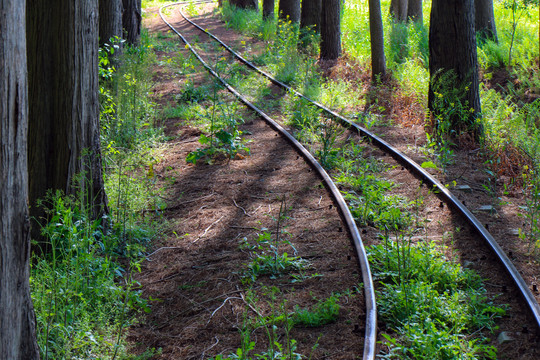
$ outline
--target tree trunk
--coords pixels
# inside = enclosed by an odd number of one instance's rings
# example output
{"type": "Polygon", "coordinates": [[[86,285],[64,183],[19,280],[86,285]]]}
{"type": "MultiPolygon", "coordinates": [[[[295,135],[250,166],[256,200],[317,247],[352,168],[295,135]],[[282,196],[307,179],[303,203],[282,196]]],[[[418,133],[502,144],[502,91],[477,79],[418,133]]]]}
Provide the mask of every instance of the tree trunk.
{"type": "Polygon", "coordinates": [[[308,28],[318,33],[320,32],[321,22],[322,0],[302,0],[301,15],[300,27],[304,29],[308,28]]]}
{"type": "Polygon", "coordinates": [[[102,46],[106,43],[110,43],[110,39],[116,37],[122,38],[122,0],[99,0],[99,45],[102,46]]]}
{"type": "Polygon", "coordinates": [[[324,0],[322,5],[321,24],[321,35],[320,58],[324,60],[331,60],[339,58],[341,55],[341,43],[340,20],[340,6],[341,0],[324,0]]]}
{"type": "Polygon", "coordinates": [[[369,0],[369,9],[371,45],[372,69],[372,82],[380,81],[386,74],[386,64],[384,48],[384,33],[380,0],[369,0]]]}
{"type": "Polygon", "coordinates": [[[483,40],[491,40],[496,42],[498,41],[496,27],[493,4],[493,0],[474,0],[475,6],[475,27],[478,37],[483,40]]]}
{"type": "Polygon", "coordinates": [[[0,184],[0,360],[19,359],[39,359],[39,351],[36,339],[35,324],[35,317],[31,300],[29,282],[30,226],[27,201],[28,195],[27,158],[28,100],[26,63],[25,16],[25,1],[0,0],[0,184]]]}
{"type": "Polygon", "coordinates": [[[258,9],[258,0],[230,0],[229,2],[230,4],[242,9],[258,9]]]}
{"type": "Polygon", "coordinates": [[[474,25],[475,21],[474,0],[459,0],[454,1],[440,0],[433,0],[430,20],[429,43],[430,56],[429,65],[431,77],[428,98],[428,107],[436,117],[443,109],[438,106],[436,96],[446,100],[445,103],[456,100],[461,102],[466,111],[456,112],[450,112],[449,120],[453,136],[458,137],[463,134],[470,134],[477,140],[481,133],[481,129],[475,120],[481,111],[479,92],[479,85],[476,38],[474,25]],[[456,89],[464,89],[457,100],[449,97],[450,93],[455,95],[456,89]],[[445,75],[450,71],[455,74],[455,81],[448,83],[449,77],[445,75]]]}
{"type": "Polygon", "coordinates": [[[122,22],[123,30],[125,34],[125,39],[127,44],[134,46],[138,45],[140,40],[142,13],[141,4],[141,0],[122,0],[123,6],[122,22]]]}
{"type": "MultiPolygon", "coordinates": [[[[44,212],[36,206],[37,200],[45,196],[48,189],[58,189],[72,195],[80,190],[85,197],[85,202],[92,218],[99,218],[105,210],[106,200],[103,181],[100,148],[98,92],[98,0],[72,1],[58,1],[40,0],[28,2],[27,17],[29,108],[28,154],[29,166],[29,187],[31,214],[33,219],[41,220],[44,212]],[[81,178],[74,179],[81,173],[81,178]]],[[[36,239],[40,236],[38,227],[34,225],[32,232],[36,239]]]]}
{"type": "Polygon", "coordinates": [[[273,0],[263,0],[263,19],[270,19],[270,20],[274,19],[274,15],[275,1],[273,0]]]}
{"type": "Polygon", "coordinates": [[[279,18],[285,20],[289,20],[294,23],[299,23],[300,19],[301,10],[300,5],[300,0],[279,0],[279,18]]]}
{"type": "Polygon", "coordinates": [[[394,19],[395,22],[405,22],[407,21],[408,9],[408,4],[409,0],[392,0],[390,6],[390,13],[394,19]]]}
{"type": "Polygon", "coordinates": [[[258,0],[239,0],[239,7],[245,9],[253,9],[257,10],[258,8],[258,0]]]}
{"type": "Polygon", "coordinates": [[[422,0],[408,0],[407,14],[407,18],[410,19],[415,22],[423,23],[423,4],[422,0]]]}

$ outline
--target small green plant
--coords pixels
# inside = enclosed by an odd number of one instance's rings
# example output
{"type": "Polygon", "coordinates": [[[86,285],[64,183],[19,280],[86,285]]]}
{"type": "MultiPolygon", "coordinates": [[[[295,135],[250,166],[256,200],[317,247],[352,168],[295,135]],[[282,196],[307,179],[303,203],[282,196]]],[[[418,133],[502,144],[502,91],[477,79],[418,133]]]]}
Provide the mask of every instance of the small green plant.
{"type": "Polygon", "coordinates": [[[243,132],[236,129],[231,133],[223,129],[220,129],[209,137],[203,134],[200,137],[199,142],[203,145],[209,145],[205,148],[198,148],[196,151],[190,152],[186,158],[186,162],[195,164],[199,160],[204,159],[205,163],[211,164],[222,155],[229,159],[235,157],[238,153],[243,152],[249,155],[250,149],[245,145],[246,141],[242,139],[243,132]]]}
{"type": "MultiPolygon", "coordinates": [[[[238,125],[242,122],[237,115],[237,103],[229,103],[220,101],[219,91],[223,85],[219,81],[215,80],[212,87],[211,106],[205,109],[207,122],[209,120],[209,136],[201,134],[199,141],[206,148],[199,148],[187,155],[186,162],[195,164],[198,160],[203,159],[208,164],[212,163],[222,155],[230,159],[243,152],[249,155],[250,149],[246,145],[246,141],[242,138],[243,132],[238,129],[238,125]]],[[[214,70],[219,73],[226,67],[225,58],[222,58],[217,62],[214,70]]]]}
{"type": "Polygon", "coordinates": [[[324,300],[319,300],[315,306],[311,310],[307,309],[302,309],[296,305],[294,312],[291,317],[294,326],[313,327],[319,327],[337,321],[339,314],[340,306],[338,302],[339,300],[339,295],[333,294],[330,297],[324,300]]]}
{"type": "MultiPolygon", "coordinates": [[[[300,360],[305,357],[297,352],[297,341],[290,336],[290,334],[293,324],[286,310],[286,300],[279,300],[280,292],[278,288],[274,287],[267,290],[265,294],[268,298],[267,305],[270,309],[270,313],[265,317],[256,306],[258,300],[250,290],[247,294],[246,300],[249,305],[257,314],[255,319],[248,319],[247,310],[244,314],[243,324],[240,330],[241,338],[241,345],[236,351],[236,353],[227,356],[219,355],[211,359],[214,360],[278,360],[300,360]],[[267,341],[266,346],[262,346],[262,352],[251,355],[250,353],[254,351],[257,344],[251,340],[251,334],[256,332],[259,329],[263,331],[267,341]]],[[[317,347],[316,343],[313,348],[317,347]]]]}
{"type": "Polygon", "coordinates": [[[280,248],[287,247],[291,248],[295,254],[296,250],[288,238],[288,232],[284,229],[283,222],[287,219],[286,210],[286,198],[285,195],[282,199],[278,216],[276,220],[276,234],[274,238],[270,231],[265,231],[259,234],[254,244],[250,244],[245,237],[242,241],[241,248],[249,250],[253,258],[251,262],[247,264],[247,269],[245,275],[245,279],[249,282],[253,282],[262,275],[268,275],[273,279],[283,276],[292,272],[305,270],[309,265],[308,261],[296,256],[289,256],[287,252],[282,252],[280,248]]]}
{"type": "Polygon", "coordinates": [[[342,126],[329,119],[324,119],[312,128],[319,145],[319,148],[316,153],[322,166],[327,169],[332,169],[334,166],[338,156],[340,149],[335,147],[335,145],[340,135],[344,134],[344,130],[342,126]]]}

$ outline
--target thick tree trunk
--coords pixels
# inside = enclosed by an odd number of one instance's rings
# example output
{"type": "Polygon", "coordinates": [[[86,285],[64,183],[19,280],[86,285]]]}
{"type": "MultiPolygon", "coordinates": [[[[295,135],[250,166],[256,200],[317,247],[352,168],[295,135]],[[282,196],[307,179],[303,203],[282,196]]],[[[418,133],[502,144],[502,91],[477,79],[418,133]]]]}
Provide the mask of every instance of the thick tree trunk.
{"type": "Polygon", "coordinates": [[[300,19],[301,9],[300,4],[300,0],[279,0],[279,18],[285,20],[289,20],[294,23],[299,23],[300,19]]]}
{"type": "Polygon", "coordinates": [[[386,64],[384,48],[384,33],[380,0],[369,0],[369,7],[371,46],[372,68],[372,81],[375,82],[382,79],[386,74],[386,64]]]}
{"type": "Polygon", "coordinates": [[[423,23],[423,1],[421,0],[408,0],[407,15],[408,19],[410,19],[415,22],[423,23]]]}
{"type": "Polygon", "coordinates": [[[324,60],[331,60],[339,58],[341,55],[341,42],[340,19],[340,6],[341,0],[324,0],[322,5],[321,24],[321,35],[320,58],[324,60]]]}
{"type": "MultiPolygon", "coordinates": [[[[29,181],[31,216],[39,221],[43,214],[36,206],[37,200],[45,196],[48,189],[58,189],[70,194],[80,191],[86,197],[85,201],[93,217],[97,218],[103,214],[106,201],[103,184],[100,148],[98,90],[98,0],[72,1],[63,2],[59,1],[40,0],[29,2],[27,12],[28,69],[29,99],[29,181]],[[74,178],[79,174],[83,175],[79,180],[74,178]]],[[[33,226],[33,236],[39,237],[39,227],[33,226]]]]}
{"type": "Polygon", "coordinates": [[[300,27],[305,29],[308,28],[318,33],[320,32],[321,22],[322,0],[302,0],[301,15],[300,27]]]}
{"type": "Polygon", "coordinates": [[[127,44],[134,46],[138,46],[140,39],[141,27],[142,13],[141,4],[141,0],[122,0],[123,6],[122,24],[125,38],[127,44]]]}
{"type": "Polygon", "coordinates": [[[273,19],[274,17],[275,1],[273,0],[263,0],[263,18],[266,19],[273,19]]]}
{"type": "Polygon", "coordinates": [[[29,282],[30,232],[30,226],[27,201],[28,197],[27,158],[28,101],[26,68],[25,11],[25,1],[0,0],[0,184],[0,360],[21,359],[39,359],[39,352],[36,340],[35,317],[31,300],[29,282]]]}
{"type": "Polygon", "coordinates": [[[122,0],[99,0],[99,45],[101,46],[110,42],[110,39],[116,37],[122,38],[122,0]]]}
{"type": "Polygon", "coordinates": [[[409,0],[392,0],[390,6],[390,13],[394,19],[395,22],[405,22],[407,21],[408,9],[408,4],[409,0]]]}
{"type": "Polygon", "coordinates": [[[464,112],[452,112],[452,116],[448,119],[451,123],[451,129],[457,137],[466,132],[477,139],[481,131],[476,122],[477,116],[481,111],[479,92],[479,85],[476,38],[474,25],[475,21],[474,0],[458,0],[454,1],[440,0],[433,0],[430,21],[429,43],[430,55],[429,63],[431,78],[428,97],[428,108],[437,116],[442,109],[436,107],[436,97],[444,98],[450,101],[448,94],[452,94],[455,89],[464,89],[458,100],[467,107],[464,112]],[[448,71],[454,72],[456,78],[454,82],[448,84],[448,71]]]}
{"type": "Polygon", "coordinates": [[[474,0],[475,6],[475,28],[477,35],[482,39],[487,39],[492,40],[498,42],[496,27],[493,4],[493,0],[474,0]]]}

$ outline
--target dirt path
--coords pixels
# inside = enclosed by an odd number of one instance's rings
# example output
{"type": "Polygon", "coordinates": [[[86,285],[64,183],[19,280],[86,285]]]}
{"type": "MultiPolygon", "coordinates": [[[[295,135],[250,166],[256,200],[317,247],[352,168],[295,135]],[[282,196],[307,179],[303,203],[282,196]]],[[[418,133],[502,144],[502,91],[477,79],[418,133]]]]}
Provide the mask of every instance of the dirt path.
{"type": "MultiPolygon", "coordinates": [[[[143,265],[139,280],[146,296],[160,300],[152,302],[152,311],[143,322],[131,330],[130,339],[142,351],[148,348],[163,348],[161,359],[202,359],[221,353],[225,355],[235,353],[240,343],[238,324],[242,324],[243,314],[255,315],[248,305],[248,288],[242,282],[242,273],[250,259],[249,253],[239,247],[243,238],[251,242],[265,229],[275,234],[282,199],[286,199],[286,219],[283,224],[298,255],[311,263],[304,276],[319,275],[300,282],[292,282],[290,277],[273,280],[263,276],[250,290],[255,294],[268,293],[273,285],[282,289],[273,302],[259,303],[257,311],[266,316],[272,312],[272,307],[283,307],[287,313],[296,305],[302,308],[313,306],[320,299],[326,299],[334,293],[346,294],[338,299],[341,306],[337,322],[320,328],[293,328],[289,336],[298,341],[298,353],[309,354],[315,346],[313,358],[352,359],[362,353],[364,308],[360,283],[361,277],[350,241],[335,207],[320,180],[290,146],[259,119],[253,119],[250,114],[243,112],[245,123],[240,129],[249,133],[251,155],[212,165],[192,165],[185,162],[186,155],[197,148],[199,131],[184,124],[182,119],[170,119],[164,125],[171,140],[161,162],[154,169],[168,191],[168,203],[164,215],[171,223],[171,233],[165,235],[162,243],[143,265]]],[[[158,68],[156,94],[162,104],[175,101],[175,96],[180,93],[182,78],[167,76],[158,68]]],[[[259,351],[264,351],[265,335],[261,329],[252,334],[259,351]]],[[[152,31],[166,31],[156,17],[150,16],[146,24],[152,31]]],[[[190,78],[201,83],[208,81],[205,75],[199,74],[190,78]]],[[[167,58],[175,53],[161,53],[160,57],[167,58]]],[[[283,246],[282,251],[293,252],[291,247],[283,246]]],[[[186,34],[193,37],[192,30],[185,28],[186,34]]],[[[285,337],[284,330],[280,329],[279,336],[285,337]]],[[[175,14],[172,18],[181,23],[175,14]]]]}

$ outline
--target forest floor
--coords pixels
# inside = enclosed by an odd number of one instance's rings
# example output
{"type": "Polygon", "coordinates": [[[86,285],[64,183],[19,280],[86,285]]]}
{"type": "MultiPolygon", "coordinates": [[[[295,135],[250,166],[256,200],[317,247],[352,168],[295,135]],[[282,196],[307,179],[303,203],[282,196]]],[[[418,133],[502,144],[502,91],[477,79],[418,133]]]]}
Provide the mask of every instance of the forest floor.
{"type": "MultiPolygon", "coordinates": [[[[159,162],[154,169],[160,186],[166,189],[167,206],[163,212],[170,229],[155,245],[154,251],[143,264],[137,279],[141,284],[145,297],[151,299],[152,312],[130,329],[129,339],[136,354],[149,348],[162,349],[158,359],[207,359],[218,354],[228,355],[236,352],[241,343],[240,327],[246,318],[268,319],[270,314],[288,314],[296,307],[312,308],[317,302],[338,294],[339,314],[337,321],[320,327],[294,327],[289,331],[279,322],[264,325],[247,335],[256,343],[255,352],[263,352],[272,325],[276,325],[278,339],[296,339],[297,353],[312,354],[313,359],[360,359],[363,347],[365,309],[362,286],[354,249],[333,201],[319,179],[297,153],[266,124],[246,110],[241,112],[244,122],[239,128],[248,134],[250,156],[241,155],[209,165],[186,163],[186,155],[200,147],[198,141],[201,131],[189,119],[169,118],[161,122],[168,140],[159,162]],[[252,285],[245,284],[246,264],[250,262],[250,249],[240,246],[246,240],[252,244],[262,232],[280,233],[286,228],[285,236],[295,248],[281,244],[281,249],[307,260],[311,266],[296,275],[303,281],[287,276],[276,279],[261,277],[252,285]]],[[[398,185],[396,191],[410,197],[425,197],[420,217],[427,220],[425,236],[439,239],[448,246],[450,255],[487,278],[486,288],[498,303],[509,303],[513,309],[500,323],[500,329],[508,332],[515,340],[497,346],[497,333],[491,336],[503,359],[535,359],[540,357],[538,336],[522,302],[514,297],[515,291],[489,252],[451,211],[409,174],[387,157],[385,161],[396,166],[386,175],[398,185]]],[[[518,209],[525,204],[521,188],[506,175],[491,181],[485,169],[485,158],[477,148],[456,151],[457,163],[438,175],[442,182],[469,185],[471,192],[458,192],[458,196],[473,210],[492,204],[494,211],[476,213],[512,259],[538,298],[537,285],[540,266],[514,232],[523,222],[518,209]]],[[[394,125],[374,129],[386,140],[419,162],[427,160],[419,149],[425,144],[422,108],[415,99],[400,93],[391,86],[374,89],[369,86],[369,74],[346,58],[324,71],[329,79],[339,78],[356,85],[363,96],[375,98],[386,108],[385,115],[394,120],[394,125]]],[[[159,107],[176,106],[188,80],[197,86],[212,82],[202,67],[191,75],[178,75],[165,64],[166,60],[188,52],[179,40],[171,39],[179,45],[169,51],[156,51],[160,64],[155,66],[154,97],[159,107]]],[[[234,48],[247,40],[254,49],[258,43],[226,28],[216,13],[209,11],[193,19],[234,48]]],[[[207,43],[207,37],[187,24],[175,10],[166,18],[189,39],[207,43]]],[[[146,9],[145,25],[151,33],[169,34],[169,29],[157,15],[157,8],[146,9]]],[[[372,227],[361,228],[365,246],[378,243],[378,231],[372,227]]],[[[379,324],[379,331],[385,331],[385,324],[379,324]]],[[[379,150],[372,151],[384,158],[379,150]]]]}

